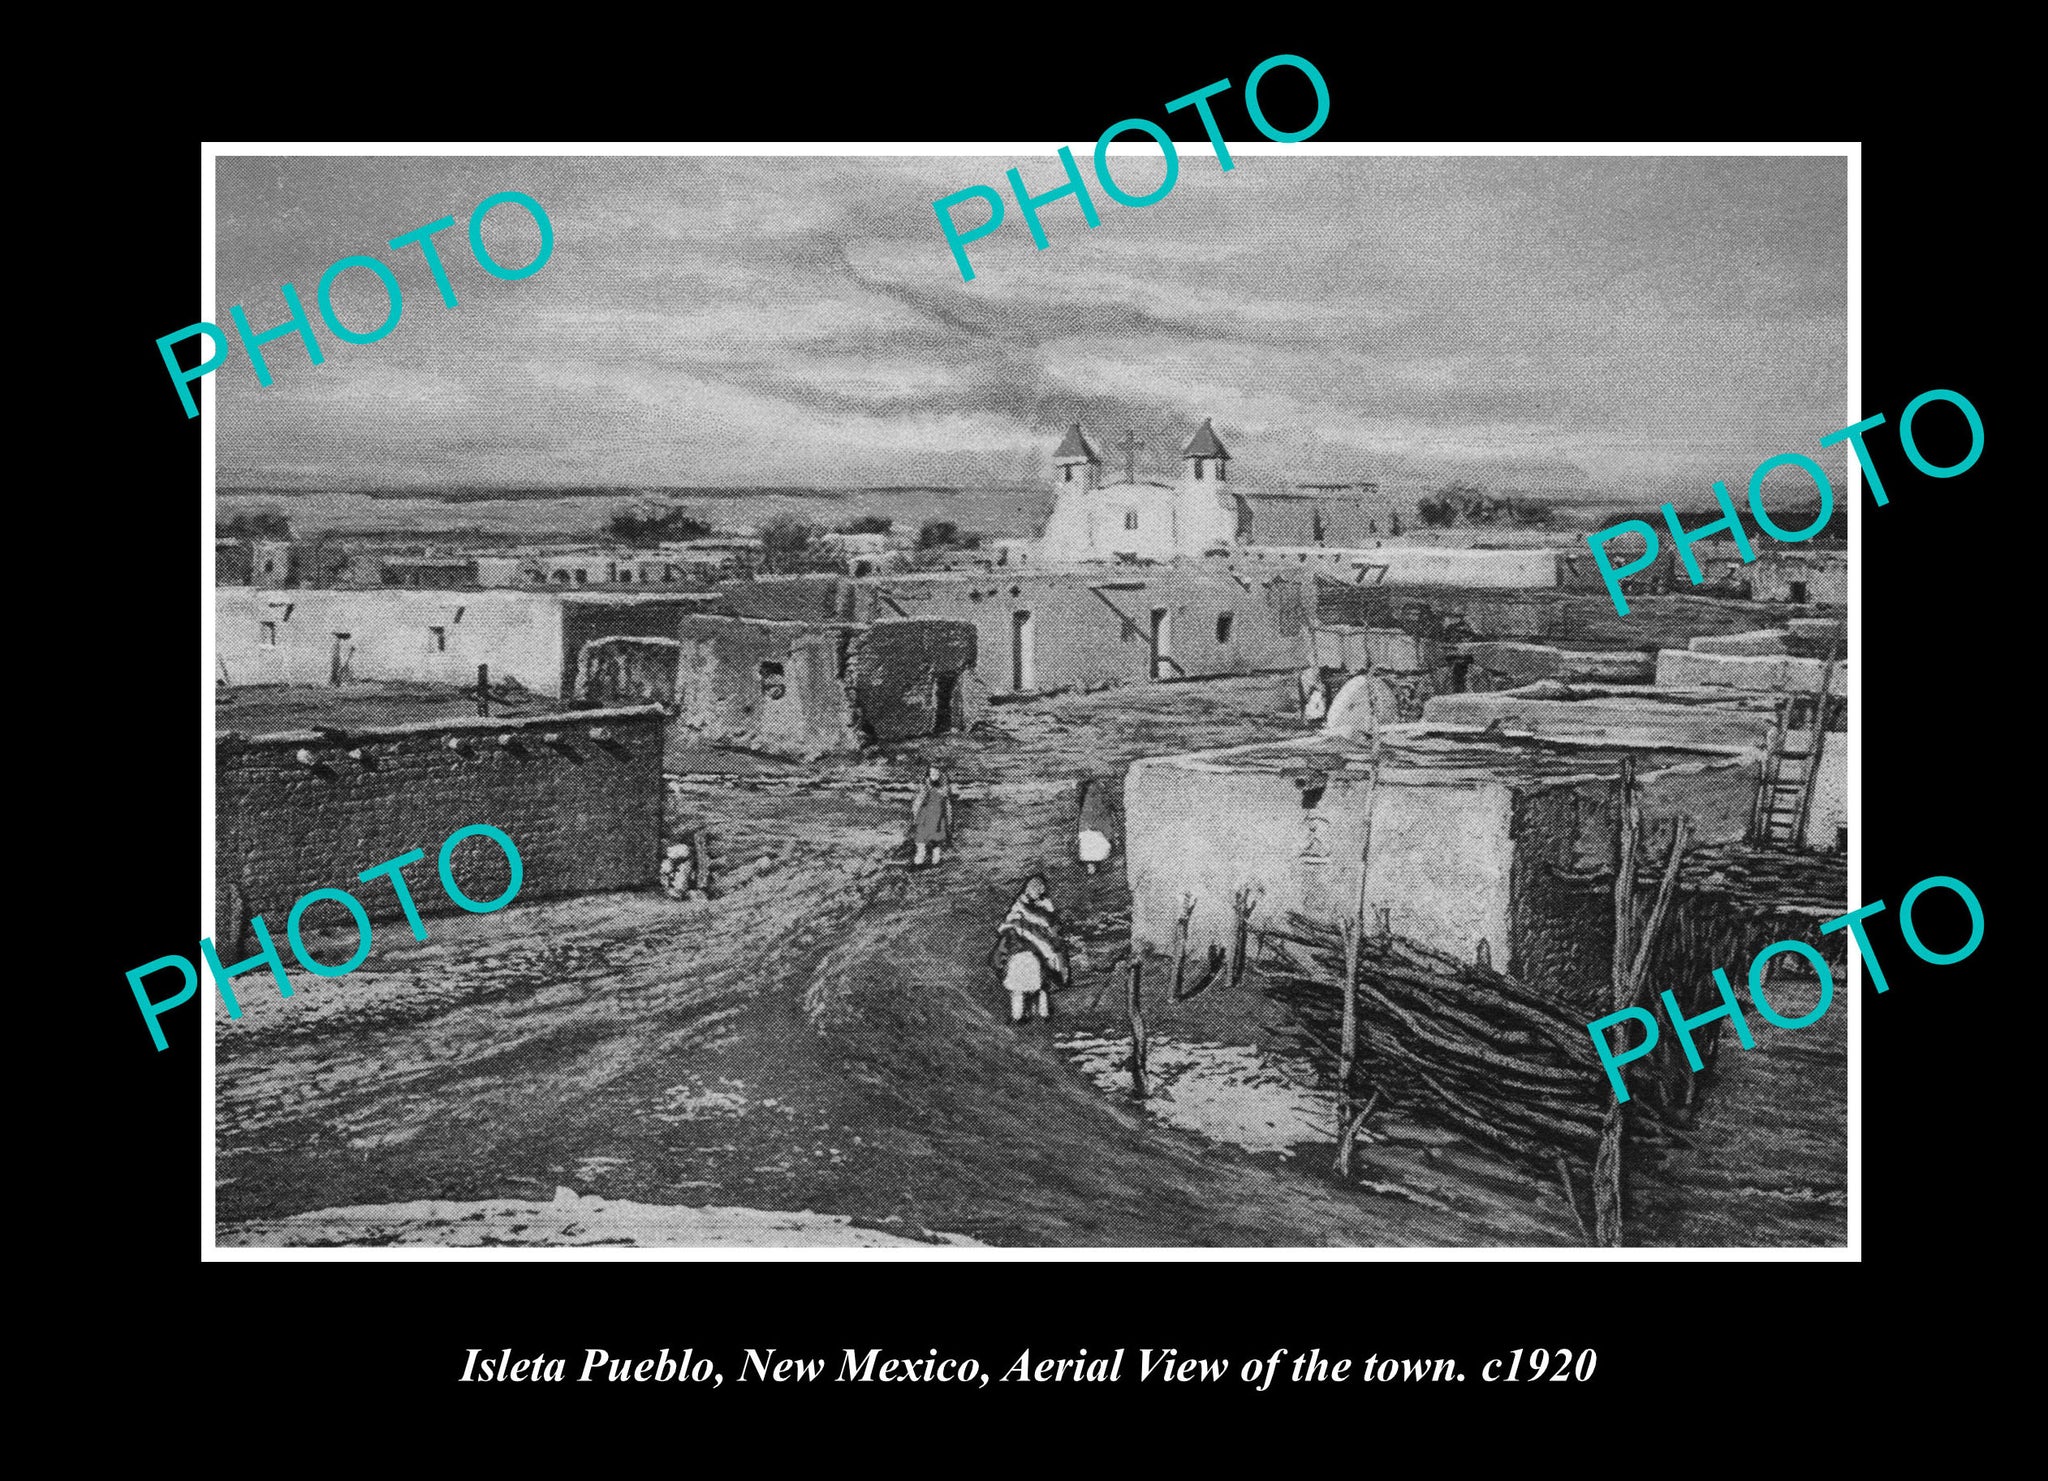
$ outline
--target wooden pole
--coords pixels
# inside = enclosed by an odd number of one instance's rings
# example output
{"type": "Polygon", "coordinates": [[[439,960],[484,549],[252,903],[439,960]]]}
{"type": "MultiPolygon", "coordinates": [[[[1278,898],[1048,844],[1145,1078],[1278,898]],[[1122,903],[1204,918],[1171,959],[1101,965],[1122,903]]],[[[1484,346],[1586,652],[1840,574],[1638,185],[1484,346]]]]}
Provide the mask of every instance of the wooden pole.
{"type": "MultiPolygon", "coordinates": [[[[1610,990],[1613,1012],[1627,1006],[1631,994],[1632,948],[1636,857],[1642,824],[1640,809],[1634,798],[1634,757],[1623,757],[1619,803],[1620,831],[1614,890],[1614,948],[1612,958],[1610,990]]],[[[1600,1246],[1611,1247],[1620,1244],[1622,1217],[1621,1159],[1623,1128],[1622,1107],[1617,1103],[1606,1115],[1593,1169],[1594,1238],[1600,1246]]]]}
{"type": "Polygon", "coordinates": [[[1596,1243],[1603,1247],[1619,1247],[1622,1237],[1621,1180],[1621,1154],[1623,1121],[1622,1106],[1617,1104],[1609,1108],[1603,1127],[1593,1170],[1593,1185],[1595,1228],[1593,1232],[1596,1243]]]}
{"type": "Polygon", "coordinates": [[[1341,1132],[1336,1150],[1335,1173],[1339,1179],[1348,1180],[1351,1162],[1351,1155],[1358,1133],[1378,1101],[1379,1093],[1376,1089],[1371,1093],[1363,1107],[1352,1116],[1341,1132]]]}
{"type": "Polygon", "coordinates": [[[475,698],[476,712],[479,717],[489,717],[488,664],[480,664],[477,669],[476,692],[475,698]]]}
{"type": "Polygon", "coordinates": [[[1127,1009],[1131,1027],[1132,1043],[1131,1065],[1134,1097],[1142,1100],[1147,1097],[1146,1062],[1147,1055],[1146,1034],[1142,1010],[1142,964],[1135,954],[1127,964],[1127,1009]]]}
{"type": "Polygon", "coordinates": [[[1631,964],[1636,856],[1640,818],[1633,794],[1633,757],[1624,757],[1618,803],[1619,821],[1614,889],[1614,937],[1611,973],[1611,991],[1615,1000],[1611,1012],[1626,1005],[1620,1000],[1631,964]]]}
{"type": "Polygon", "coordinates": [[[1169,995],[1169,1002],[1181,1002],[1185,996],[1184,989],[1185,966],[1191,919],[1196,907],[1196,900],[1192,892],[1184,895],[1176,929],[1175,959],[1169,995]]]}
{"type": "Polygon", "coordinates": [[[1361,918],[1346,920],[1342,926],[1345,961],[1337,1083],[1336,1129],[1340,1142],[1351,1115],[1350,1087],[1355,1063],[1359,961],[1363,932],[1362,911],[1361,918]]]}
{"type": "Polygon", "coordinates": [[[1683,858],[1690,842],[1692,819],[1681,815],[1677,821],[1664,875],[1640,940],[1626,981],[1623,995],[1616,997],[1614,1012],[1633,1005],[1639,997],[1648,972],[1652,948],[1674,897],[1683,858]]]}
{"type": "Polygon", "coordinates": [[[1252,909],[1253,887],[1245,884],[1234,892],[1233,901],[1234,931],[1228,981],[1231,988],[1235,989],[1241,984],[1249,947],[1249,920],[1252,909]]]}

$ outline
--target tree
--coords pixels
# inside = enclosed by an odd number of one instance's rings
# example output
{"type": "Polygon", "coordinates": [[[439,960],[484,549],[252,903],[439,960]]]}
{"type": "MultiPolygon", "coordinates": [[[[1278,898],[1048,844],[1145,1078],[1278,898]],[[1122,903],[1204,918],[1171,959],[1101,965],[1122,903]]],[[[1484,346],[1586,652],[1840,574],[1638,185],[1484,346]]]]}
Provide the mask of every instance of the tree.
{"type": "Polygon", "coordinates": [[[1454,523],[1460,511],[1460,504],[1446,494],[1423,496],[1417,503],[1417,514],[1425,525],[1436,527],[1447,527],[1454,523]]]}
{"type": "Polygon", "coordinates": [[[273,540],[287,540],[291,537],[287,515],[271,509],[236,513],[218,527],[219,536],[273,540]]]}
{"type": "Polygon", "coordinates": [[[957,524],[951,520],[933,519],[923,523],[918,531],[917,548],[923,550],[946,548],[963,544],[957,524]]]}
{"type": "Polygon", "coordinates": [[[709,524],[689,514],[683,506],[662,501],[642,501],[622,506],[611,515],[607,527],[611,536],[630,545],[647,545],[700,538],[712,533],[709,524]]]}
{"type": "Polygon", "coordinates": [[[762,523],[756,532],[763,550],[763,568],[770,573],[785,574],[807,570],[838,569],[838,560],[834,552],[816,545],[819,528],[791,515],[777,515],[762,523]]]}
{"type": "Polygon", "coordinates": [[[892,519],[886,516],[871,514],[863,514],[838,526],[836,532],[844,534],[888,534],[893,524],[892,519]]]}

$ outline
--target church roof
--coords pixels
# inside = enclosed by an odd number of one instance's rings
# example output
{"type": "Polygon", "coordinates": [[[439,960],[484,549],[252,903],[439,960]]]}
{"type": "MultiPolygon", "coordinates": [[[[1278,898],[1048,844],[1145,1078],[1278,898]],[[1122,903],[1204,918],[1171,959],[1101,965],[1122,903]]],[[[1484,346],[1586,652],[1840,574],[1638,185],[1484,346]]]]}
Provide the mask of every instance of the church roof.
{"type": "Polygon", "coordinates": [[[1074,458],[1085,458],[1089,463],[1099,465],[1101,461],[1082,433],[1080,426],[1078,421],[1071,426],[1054,455],[1055,460],[1074,458]]]}
{"type": "Polygon", "coordinates": [[[1230,457],[1213,430],[1210,419],[1205,419],[1201,427],[1190,440],[1182,454],[1183,458],[1193,457],[1216,458],[1226,460],[1230,457]]]}

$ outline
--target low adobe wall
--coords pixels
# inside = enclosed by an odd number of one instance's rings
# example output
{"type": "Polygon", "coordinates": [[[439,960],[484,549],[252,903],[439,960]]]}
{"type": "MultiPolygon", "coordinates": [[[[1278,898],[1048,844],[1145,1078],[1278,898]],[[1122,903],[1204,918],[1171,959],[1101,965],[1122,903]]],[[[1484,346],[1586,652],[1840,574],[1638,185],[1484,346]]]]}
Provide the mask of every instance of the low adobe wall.
{"type": "Polygon", "coordinates": [[[1463,646],[1462,653],[1471,659],[1466,681],[1468,690],[1510,689],[1547,679],[1570,683],[1649,683],[1654,677],[1655,663],[1648,655],[1629,650],[1610,652],[1571,650],[1548,645],[1508,641],[1484,641],[1463,646]]]}
{"type": "MultiPolygon", "coordinates": [[[[1818,693],[1823,686],[1823,675],[1828,666],[1824,660],[1769,654],[1728,654],[1693,650],[1665,649],[1657,654],[1656,682],[1659,686],[1692,687],[1710,686],[1756,691],[1818,693]]],[[[1835,664],[1833,676],[1826,686],[1830,694],[1839,698],[1847,693],[1848,665],[1845,661],[1835,664]]]]}
{"type": "MultiPolygon", "coordinates": [[[[330,728],[247,737],[230,731],[216,736],[216,940],[225,961],[249,914],[263,914],[275,940],[284,941],[285,914],[300,895],[323,886],[347,889],[363,902],[373,920],[402,917],[390,884],[358,882],[359,872],[417,847],[427,858],[405,872],[421,913],[453,910],[435,875],[436,852],[447,835],[472,824],[488,822],[514,839],[525,874],[517,900],[647,887],[656,881],[660,853],[662,713],[651,705],[511,718],[456,719],[343,731],[330,728]]],[[[451,867],[465,894],[482,901],[500,896],[509,880],[509,865],[497,847],[480,841],[458,847],[451,867]]],[[[310,923],[345,921],[344,907],[325,901],[308,911],[310,923]]]]}

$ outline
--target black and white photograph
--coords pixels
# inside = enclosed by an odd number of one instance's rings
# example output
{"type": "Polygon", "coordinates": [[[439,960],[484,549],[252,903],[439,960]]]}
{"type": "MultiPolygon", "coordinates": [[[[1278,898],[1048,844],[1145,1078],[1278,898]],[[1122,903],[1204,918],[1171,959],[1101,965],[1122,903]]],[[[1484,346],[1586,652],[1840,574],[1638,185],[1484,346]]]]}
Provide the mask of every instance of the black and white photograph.
{"type": "Polygon", "coordinates": [[[514,1249],[1459,1251],[1852,1251],[1850,932],[1858,811],[1854,500],[1876,519],[1843,427],[1853,421],[1854,150],[1835,145],[1573,147],[1549,152],[1264,142],[1122,143],[1074,155],[732,148],[419,154],[220,149],[211,163],[211,276],[221,339],[202,388],[212,493],[210,950],[188,944],[200,1011],[146,1021],[209,1065],[204,1194],[219,1250],[514,1249]]]}

